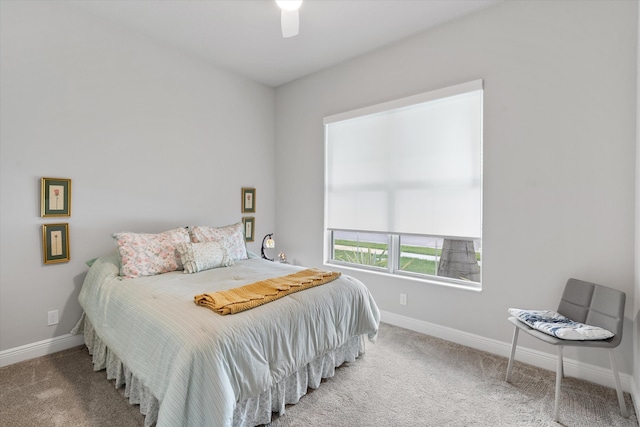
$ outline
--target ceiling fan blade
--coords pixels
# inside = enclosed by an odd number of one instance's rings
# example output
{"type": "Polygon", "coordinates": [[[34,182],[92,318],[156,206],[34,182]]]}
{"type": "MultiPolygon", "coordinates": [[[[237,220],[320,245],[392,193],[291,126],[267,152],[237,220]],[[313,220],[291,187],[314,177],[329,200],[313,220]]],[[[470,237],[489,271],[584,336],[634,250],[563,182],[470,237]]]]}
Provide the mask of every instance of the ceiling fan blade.
{"type": "Polygon", "coordinates": [[[298,35],[299,31],[299,15],[298,10],[289,11],[283,9],[281,12],[281,22],[282,34],[284,38],[292,37],[298,35]]]}

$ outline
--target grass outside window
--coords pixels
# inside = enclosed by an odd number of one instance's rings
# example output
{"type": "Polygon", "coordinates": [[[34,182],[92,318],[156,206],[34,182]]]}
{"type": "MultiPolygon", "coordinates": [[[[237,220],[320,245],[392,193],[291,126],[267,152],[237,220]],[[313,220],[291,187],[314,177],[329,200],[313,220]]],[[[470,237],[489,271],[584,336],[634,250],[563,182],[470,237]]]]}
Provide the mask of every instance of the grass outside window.
{"type": "MultiPolygon", "coordinates": [[[[334,229],[332,243],[332,260],[345,263],[359,265],[364,267],[385,270],[391,273],[406,273],[419,276],[430,276],[447,277],[474,283],[479,282],[478,276],[470,276],[466,277],[462,274],[458,277],[445,274],[438,269],[444,270],[442,262],[444,242],[446,238],[434,236],[412,236],[398,235],[396,238],[398,250],[394,251],[390,246],[391,235],[376,233],[345,232],[334,229]],[[397,255],[397,262],[393,259],[389,259],[397,255]]],[[[481,265],[480,239],[457,239],[468,243],[466,256],[468,261],[477,272],[481,265]]],[[[445,257],[451,256],[448,252],[445,257]]]]}

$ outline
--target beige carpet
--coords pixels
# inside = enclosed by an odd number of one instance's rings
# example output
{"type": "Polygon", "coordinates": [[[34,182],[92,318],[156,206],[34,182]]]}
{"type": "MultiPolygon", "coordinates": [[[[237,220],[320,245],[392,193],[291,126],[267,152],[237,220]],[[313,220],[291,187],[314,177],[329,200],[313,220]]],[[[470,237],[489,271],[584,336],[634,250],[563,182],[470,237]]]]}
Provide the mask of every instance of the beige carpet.
{"type": "MultiPolygon", "coordinates": [[[[335,426],[559,426],[552,419],[555,373],[518,363],[514,367],[512,385],[503,382],[507,359],[382,323],[377,344],[368,344],[366,355],[338,369],[335,377],[325,380],[319,389],[310,391],[297,405],[289,406],[285,415],[274,418],[269,427],[335,426]]],[[[121,390],[115,390],[113,381],[106,381],[104,371],[93,372],[90,357],[84,347],[79,347],[0,369],[0,426],[120,426],[143,426],[143,418],[137,406],[129,405],[121,390]]],[[[563,383],[562,398],[560,413],[561,425],[581,427],[614,426],[638,426],[630,396],[625,393],[630,419],[620,417],[615,390],[572,378],[566,378],[563,383]]]]}

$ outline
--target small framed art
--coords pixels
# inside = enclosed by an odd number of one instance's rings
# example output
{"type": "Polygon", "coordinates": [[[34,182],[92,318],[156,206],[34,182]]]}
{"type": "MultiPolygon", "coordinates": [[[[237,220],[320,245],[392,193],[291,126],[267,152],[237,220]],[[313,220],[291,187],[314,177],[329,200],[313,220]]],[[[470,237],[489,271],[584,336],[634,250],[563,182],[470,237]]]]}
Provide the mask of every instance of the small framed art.
{"type": "Polygon", "coordinates": [[[256,209],[255,200],[256,192],[255,188],[242,188],[242,208],[241,213],[255,213],[256,209]]]}
{"type": "Polygon", "coordinates": [[[42,224],[43,257],[44,264],[52,264],[56,263],[69,262],[70,258],[69,243],[69,227],[67,223],[61,223],[57,224],[42,224]]]}
{"type": "Polygon", "coordinates": [[[255,219],[254,217],[243,217],[242,222],[243,220],[244,231],[245,237],[245,241],[249,242],[253,242],[254,241],[255,219]]]}
{"type": "Polygon", "coordinates": [[[55,178],[41,178],[41,217],[67,217],[71,216],[71,179],[55,178]]]}

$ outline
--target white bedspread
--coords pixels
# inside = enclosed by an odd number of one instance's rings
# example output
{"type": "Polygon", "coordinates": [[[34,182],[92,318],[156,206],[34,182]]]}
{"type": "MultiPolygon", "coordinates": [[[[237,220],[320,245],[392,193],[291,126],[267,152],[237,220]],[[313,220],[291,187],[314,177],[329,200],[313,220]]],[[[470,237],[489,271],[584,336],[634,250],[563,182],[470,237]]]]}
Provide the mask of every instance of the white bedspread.
{"type": "Polygon", "coordinates": [[[303,268],[256,259],[241,261],[232,266],[191,274],[175,272],[155,276],[130,279],[119,279],[117,252],[98,258],[88,273],[79,296],[79,301],[94,328],[103,341],[159,400],[158,426],[231,426],[234,407],[237,402],[260,394],[315,358],[346,343],[350,338],[364,334],[374,338],[379,324],[379,311],[366,287],[356,279],[344,275],[334,282],[293,294],[274,302],[235,315],[221,316],[192,302],[194,295],[242,286],[265,278],[286,275],[303,268]]]}

